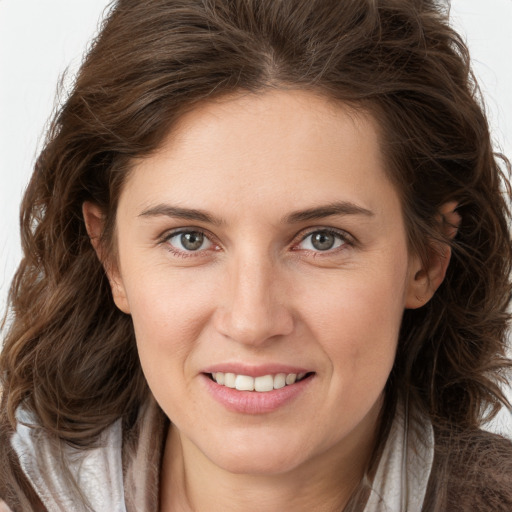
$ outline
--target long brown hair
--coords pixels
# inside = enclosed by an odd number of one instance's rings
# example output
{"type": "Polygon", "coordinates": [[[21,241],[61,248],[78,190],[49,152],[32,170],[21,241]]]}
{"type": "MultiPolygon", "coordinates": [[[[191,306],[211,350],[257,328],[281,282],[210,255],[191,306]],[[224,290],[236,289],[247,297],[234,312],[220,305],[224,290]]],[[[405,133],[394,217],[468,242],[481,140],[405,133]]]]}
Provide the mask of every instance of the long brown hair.
{"type": "MultiPolygon", "coordinates": [[[[408,401],[434,421],[464,429],[480,425],[483,413],[494,412],[505,399],[499,386],[510,363],[505,356],[512,251],[508,229],[508,186],[492,148],[488,126],[463,40],[448,26],[447,8],[435,0],[120,0],[114,4],[84,62],[67,100],[55,117],[22,203],[21,214],[23,257],[9,293],[11,324],[6,334],[0,365],[3,391],[2,421],[4,429],[15,428],[15,411],[21,404],[36,414],[45,430],[75,444],[90,445],[103,429],[122,416],[128,422],[148,392],[139,364],[131,320],[113,305],[108,280],[87,236],[80,207],[86,199],[101,205],[107,222],[102,242],[115,254],[114,228],[117,203],[132,160],[154,151],[179,117],[198,103],[242,89],[256,93],[269,88],[289,87],[313,90],[371,113],[379,122],[387,171],[401,195],[410,246],[427,261],[434,239],[452,244],[452,258],[445,281],[430,302],[419,310],[405,310],[396,361],[387,389],[388,396],[407,395],[408,401]],[[438,228],[438,207],[449,201],[457,201],[461,223],[454,241],[443,240],[438,228]]],[[[502,158],[502,169],[508,169],[508,162],[502,158]]]]}

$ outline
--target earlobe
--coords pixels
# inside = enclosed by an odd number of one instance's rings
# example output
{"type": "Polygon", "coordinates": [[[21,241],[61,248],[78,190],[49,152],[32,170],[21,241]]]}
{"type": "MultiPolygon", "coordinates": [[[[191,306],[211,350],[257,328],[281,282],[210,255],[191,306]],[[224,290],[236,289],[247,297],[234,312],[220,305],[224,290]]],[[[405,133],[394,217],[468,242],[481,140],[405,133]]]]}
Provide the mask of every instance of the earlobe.
{"type": "MultiPolygon", "coordinates": [[[[432,297],[438,288],[444,280],[451,256],[451,249],[449,243],[436,242],[430,246],[428,262],[423,262],[421,258],[416,255],[412,258],[409,269],[408,286],[406,295],[405,308],[410,309],[416,309],[426,304],[432,297]]],[[[455,237],[459,228],[461,217],[455,210],[457,206],[457,202],[447,202],[439,209],[440,225],[440,230],[443,236],[451,240],[455,237]]]]}
{"type": "Polygon", "coordinates": [[[105,252],[101,242],[101,238],[104,227],[104,215],[101,209],[97,204],[87,201],[82,204],[82,212],[87,232],[91,243],[104,269],[110,284],[113,298],[116,306],[125,313],[129,315],[130,311],[124,286],[118,267],[105,252]]]}

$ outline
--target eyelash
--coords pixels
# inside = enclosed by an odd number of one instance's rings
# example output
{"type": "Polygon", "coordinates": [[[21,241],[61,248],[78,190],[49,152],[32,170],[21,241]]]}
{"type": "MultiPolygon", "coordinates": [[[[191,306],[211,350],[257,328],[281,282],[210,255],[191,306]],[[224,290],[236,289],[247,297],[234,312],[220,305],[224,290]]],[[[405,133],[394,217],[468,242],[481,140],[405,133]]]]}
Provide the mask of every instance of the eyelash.
{"type": "MultiPolygon", "coordinates": [[[[165,234],[159,239],[158,243],[166,246],[166,249],[174,255],[183,258],[202,256],[206,250],[219,250],[219,246],[215,241],[215,237],[203,229],[199,228],[181,228],[181,229],[169,232],[165,234]],[[206,249],[201,249],[196,251],[188,250],[181,250],[171,245],[170,241],[176,237],[185,234],[201,234],[211,245],[206,249]]],[[[301,250],[298,246],[314,234],[321,233],[335,237],[335,238],[342,243],[333,249],[317,250],[305,249],[308,253],[313,253],[315,257],[332,255],[344,250],[349,247],[355,246],[356,242],[354,238],[345,231],[332,228],[320,227],[310,229],[305,233],[301,233],[295,237],[292,243],[292,251],[297,251],[301,250]]]]}
{"type": "Polygon", "coordinates": [[[159,244],[165,245],[166,249],[174,255],[182,258],[195,257],[203,254],[207,249],[205,249],[194,251],[181,250],[171,245],[170,241],[177,236],[188,234],[199,234],[205,237],[203,238],[209,241],[214,248],[213,250],[218,250],[218,245],[213,241],[214,237],[203,229],[197,228],[183,228],[178,230],[172,231],[167,233],[160,238],[159,244]]]}
{"type": "Polygon", "coordinates": [[[339,246],[334,248],[328,249],[324,251],[320,250],[315,250],[305,249],[309,252],[313,253],[315,257],[332,255],[344,250],[355,245],[355,239],[345,231],[332,228],[318,227],[309,230],[304,234],[299,235],[299,241],[293,245],[292,250],[301,250],[296,247],[313,235],[319,233],[329,235],[334,237],[342,243],[339,246]]]}

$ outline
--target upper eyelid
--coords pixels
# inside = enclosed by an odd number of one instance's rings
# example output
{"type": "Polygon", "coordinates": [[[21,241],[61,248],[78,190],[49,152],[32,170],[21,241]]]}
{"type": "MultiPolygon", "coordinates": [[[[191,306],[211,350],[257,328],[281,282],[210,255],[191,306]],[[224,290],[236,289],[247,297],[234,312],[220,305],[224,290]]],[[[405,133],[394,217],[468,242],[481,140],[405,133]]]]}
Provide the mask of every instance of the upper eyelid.
{"type": "Polygon", "coordinates": [[[342,229],[338,228],[323,226],[325,227],[319,226],[313,228],[309,228],[298,233],[294,238],[296,240],[301,241],[305,240],[309,236],[318,232],[326,232],[338,235],[345,240],[350,243],[356,243],[357,241],[353,235],[346,231],[342,229]]]}
{"type": "Polygon", "coordinates": [[[196,227],[190,226],[192,227],[184,227],[169,229],[165,231],[160,235],[158,236],[158,240],[162,242],[167,241],[175,236],[185,233],[193,233],[197,232],[202,234],[212,242],[217,238],[210,231],[203,228],[196,227]]]}

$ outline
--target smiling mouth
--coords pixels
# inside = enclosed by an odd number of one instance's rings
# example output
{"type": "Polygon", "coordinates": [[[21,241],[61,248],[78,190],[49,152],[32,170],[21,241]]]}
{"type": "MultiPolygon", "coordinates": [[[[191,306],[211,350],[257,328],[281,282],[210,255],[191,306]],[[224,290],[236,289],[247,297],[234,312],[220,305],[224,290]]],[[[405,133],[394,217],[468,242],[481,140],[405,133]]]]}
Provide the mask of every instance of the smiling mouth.
{"type": "Polygon", "coordinates": [[[257,377],[253,377],[245,375],[231,373],[215,372],[215,373],[206,374],[215,382],[220,385],[240,391],[245,391],[268,392],[286,387],[310,377],[314,372],[301,373],[297,374],[291,373],[287,374],[283,373],[265,375],[257,377]]]}

